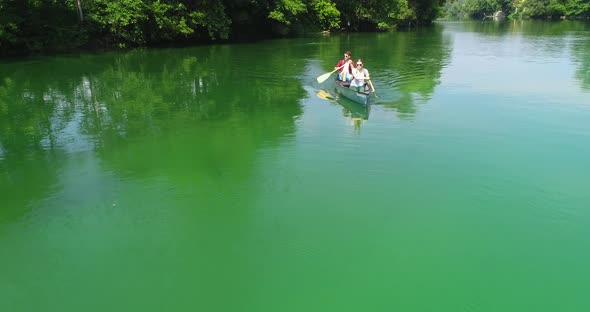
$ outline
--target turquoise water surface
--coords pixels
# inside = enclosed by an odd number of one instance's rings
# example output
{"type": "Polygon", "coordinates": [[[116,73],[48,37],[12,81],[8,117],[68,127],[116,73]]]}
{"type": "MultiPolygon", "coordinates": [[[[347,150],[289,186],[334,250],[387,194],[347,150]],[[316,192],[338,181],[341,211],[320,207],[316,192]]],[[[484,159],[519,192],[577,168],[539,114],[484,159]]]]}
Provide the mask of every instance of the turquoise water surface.
{"type": "Polygon", "coordinates": [[[404,32],[345,34],[174,49],[141,49],[129,51],[37,57],[0,62],[0,311],[534,311],[589,311],[590,199],[590,24],[579,22],[506,22],[440,22],[433,27],[404,32]],[[379,96],[368,109],[337,96],[330,80],[318,85],[315,77],[330,71],[346,49],[364,60],[379,96]]]}

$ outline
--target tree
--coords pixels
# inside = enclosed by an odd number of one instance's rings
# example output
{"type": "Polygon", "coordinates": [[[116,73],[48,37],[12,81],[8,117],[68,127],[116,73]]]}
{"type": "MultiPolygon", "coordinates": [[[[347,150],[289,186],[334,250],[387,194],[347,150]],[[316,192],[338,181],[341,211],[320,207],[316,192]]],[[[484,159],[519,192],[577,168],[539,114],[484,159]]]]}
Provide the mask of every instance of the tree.
{"type": "Polygon", "coordinates": [[[336,4],[329,0],[314,0],[311,4],[312,10],[316,15],[320,25],[325,30],[335,29],[339,29],[341,24],[340,18],[341,16],[340,11],[337,9],[336,4]]]}

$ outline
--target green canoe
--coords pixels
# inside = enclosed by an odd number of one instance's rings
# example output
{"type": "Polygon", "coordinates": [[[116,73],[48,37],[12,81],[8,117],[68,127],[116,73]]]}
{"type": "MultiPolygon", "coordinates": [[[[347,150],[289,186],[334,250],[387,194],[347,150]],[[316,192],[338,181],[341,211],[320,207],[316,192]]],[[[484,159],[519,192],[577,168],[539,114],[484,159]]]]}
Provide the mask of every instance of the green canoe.
{"type": "Polygon", "coordinates": [[[358,92],[354,90],[349,88],[350,82],[346,82],[335,80],[335,86],[338,93],[347,98],[357,103],[364,105],[370,105],[370,100],[374,97],[370,91],[362,92],[358,92]]]}

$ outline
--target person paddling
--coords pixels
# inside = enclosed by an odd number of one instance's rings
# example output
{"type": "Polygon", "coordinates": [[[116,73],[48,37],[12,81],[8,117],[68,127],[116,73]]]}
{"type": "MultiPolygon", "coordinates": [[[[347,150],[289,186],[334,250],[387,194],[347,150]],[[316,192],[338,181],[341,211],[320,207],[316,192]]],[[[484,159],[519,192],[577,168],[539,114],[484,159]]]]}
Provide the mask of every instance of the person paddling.
{"type": "Polygon", "coordinates": [[[356,63],[356,67],[352,71],[353,78],[350,84],[350,88],[358,92],[367,92],[371,89],[367,85],[366,80],[370,79],[369,73],[367,69],[363,67],[363,63],[362,59],[358,59],[356,63]]]}
{"type": "Polygon", "coordinates": [[[352,78],[352,67],[354,67],[354,63],[351,59],[351,52],[347,50],[344,54],[344,59],[339,61],[335,67],[333,68],[336,69],[340,68],[340,70],[338,76],[338,80],[343,81],[350,81],[352,78]]]}

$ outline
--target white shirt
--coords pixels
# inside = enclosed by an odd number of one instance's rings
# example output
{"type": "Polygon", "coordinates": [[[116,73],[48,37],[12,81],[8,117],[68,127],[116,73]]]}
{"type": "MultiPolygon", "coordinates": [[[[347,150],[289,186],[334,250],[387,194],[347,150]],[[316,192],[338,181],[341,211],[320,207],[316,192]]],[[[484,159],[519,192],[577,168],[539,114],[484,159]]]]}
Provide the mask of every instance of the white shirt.
{"type": "Polygon", "coordinates": [[[354,77],[351,82],[350,86],[360,87],[365,85],[365,77],[369,77],[369,73],[367,69],[364,68],[359,71],[357,68],[353,68],[352,73],[353,77],[354,77]]]}
{"type": "Polygon", "coordinates": [[[349,70],[350,64],[350,60],[347,60],[344,65],[341,72],[342,74],[342,79],[345,80],[346,80],[346,77],[350,76],[349,70]]]}

